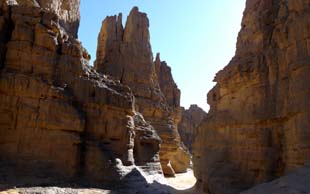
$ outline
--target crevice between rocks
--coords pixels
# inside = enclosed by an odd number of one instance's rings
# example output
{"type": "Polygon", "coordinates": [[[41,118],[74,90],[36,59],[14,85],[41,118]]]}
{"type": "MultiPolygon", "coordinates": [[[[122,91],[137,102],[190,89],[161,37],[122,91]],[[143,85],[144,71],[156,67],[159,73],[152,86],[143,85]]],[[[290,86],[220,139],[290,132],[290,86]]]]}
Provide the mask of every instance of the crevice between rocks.
{"type": "Polygon", "coordinates": [[[4,64],[6,59],[7,48],[7,44],[11,39],[14,28],[14,24],[11,18],[12,13],[11,8],[12,10],[11,6],[9,6],[7,12],[2,8],[2,10],[0,10],[1,15],[0,18],[0,70],[4,68],[4,64]]]}

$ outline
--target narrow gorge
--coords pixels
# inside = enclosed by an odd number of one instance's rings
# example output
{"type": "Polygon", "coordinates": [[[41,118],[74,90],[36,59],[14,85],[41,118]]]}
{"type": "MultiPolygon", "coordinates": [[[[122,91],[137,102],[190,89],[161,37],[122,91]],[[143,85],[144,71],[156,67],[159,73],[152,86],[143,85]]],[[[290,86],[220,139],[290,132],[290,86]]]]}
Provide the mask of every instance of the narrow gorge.
{"type": "Polygon", "coordinates": [[[136,194],[267,194],[273,193],[286,194],[310,194],[310,61],[310,0],[247,0],[238,38],[235,55],[227,66],[216,74],[214,88],[207,94],[207,101],[210,106],[208,113],[196,105],[191,105],[187,110],[180,105],[181,92],[173,78],[171,69],[166,61],[162,61],[159,53],[154,56],[150,42],[149,20],[146,13],[141,12],[138,7],[132,7],[123,27],[123,15],[108,16],[103,21],[98,37],[97,48],[94,65],[90,64],[91,56],[77,38],[80,19],[80,0],[0,0],[0,194],[74,193],[79,194],[97,193],[136,194]],[[191,167],[197,180],[195,186],[186,190],[180,190],[166,183],[183,173],[191,172],[191,167]]]}

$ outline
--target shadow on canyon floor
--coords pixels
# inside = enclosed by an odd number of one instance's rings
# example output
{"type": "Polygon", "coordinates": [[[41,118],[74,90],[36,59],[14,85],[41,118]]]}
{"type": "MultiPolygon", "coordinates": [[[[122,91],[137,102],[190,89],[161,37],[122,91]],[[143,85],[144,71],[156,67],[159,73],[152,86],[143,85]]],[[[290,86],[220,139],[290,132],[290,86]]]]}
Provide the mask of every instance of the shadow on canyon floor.
{"type": "Polygon", "coordinates": [[[1,175],[0,182],[0,194],[18,193],[19,194],[34,193],[38,194],[53,193],[65,193],[88,194],[92,193],[105,194],[150,194],[148,193],[157,194],[199,194],[193,187],[189,189],[183,190],[179,190],[167,184],[165,184],[155,181],[153,183],[149,183],[139,170],[134,169],[120,180],[116,182],[103,186],[98,184],[94,185],[80,180],[73,182],[65,182],[57,181],[53,178],[46,178],[29,176],[16,176],[16,173],[10,174],[1,175]]]}

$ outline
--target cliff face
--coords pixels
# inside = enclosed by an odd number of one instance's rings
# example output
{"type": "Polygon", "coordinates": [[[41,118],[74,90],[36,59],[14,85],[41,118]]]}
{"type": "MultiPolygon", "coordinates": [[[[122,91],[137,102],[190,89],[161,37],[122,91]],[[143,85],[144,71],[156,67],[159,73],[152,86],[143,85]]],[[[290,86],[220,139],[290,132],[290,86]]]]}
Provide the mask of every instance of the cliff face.
{"type": "Polygon", "coordinates": [[[230,63],[216,75],[215,80],[217,84],[208,94],[208,102],[211,107],[207,117],[199,128],[194,150],[194,160],[195,174],[198,179],[198,186],[208,193],[237,193],[255,184],[275,178],[303,165],[310,160],[310,135],[309,90],[310,36],[310,0],[299,1],[288,0],[248,0],[242,23],[242,28],[239,34],[236,53],[230,63]]]}
{"type": "Polygon", "coordinates": [[[181,93],[173,79],[172,72],[171,74],[171,69],[167,64],[165,61],[161,61],[159,52],[157,53],[155,61],[154,60],[156,74],[159,82],[160,88],[164,96],[165,96],[166,102],[169,106],[174,108],[178,111],[180,111],[180,99],[181,93]]]}
{"type": "Polygon", "coordinates": [[[6,4],[15,5],[19,4],[17,5],[32,7],[40,7],[46,9],[47,11],[55,13],[58,17],[62,28],[65,28],[66,31],[75,38],[77,38],[78,28],[79,28],[80,14],[80,0],[26,0],[3,0],[7,2],[8,3],[6,4]]]}
{"type": "Polygon", "coordinates": [[[146,14],[140,12],[136,6],[131,11],[127,19],[125,28],[122,27],[122,15],[108,17],[103,21],[101,30],[98,39],[97,56],[95,66],[98,72],[102,72],[117,78],[120,82],[129,86],[133,91],[136,101],[136,107],[138,111],[142,113],[155,129],[163,141],[160,151],[161,162],[163,170],[166,175],[174,175],[174,171],[170,163],[177,162],[172,159],[180,145],[180,138],[177,129],[177,124],[181,118],[179,105],[180,99],[180,92],[173,80],[169,67],[163,62],[161,62],[158,55],[157,60],[153,63],[153,57],[149,39],[150,37],[148,28],[149,22],[146,14]]]}
{"type": "MultiPolygon", "coordinates": [[[[134,108],[134,97],[130,89],[107,76],[96,72],[88,65],[89,55],[77,40],[72,37],[76,36],[74,29],[66,31],[67,27],[63,16],[64,10],[52,11],[39,7],[43,5],[61,7],[63,1],[37,1],[38,5],[34,7],[26,2],[18,4],[8,6],[7,2],[2,2],[0,6],[0,122],[0,183],[29,184],[50,184],[54,182],[73,181],[83,180],[83,184],[93,184],[100,183],[100,186],[114,181],[118,181],[127,175],[129,166],[133,168],[135,162],[143,162],[147,165],[151,165],[155,173],[160,173],[159,152],[160,139],[154,130],[134,108]]],[[[73,1],[65,2],[77,6],[73,1]]]]}
{"type": "Polygon", "coordinates": [[[189,150],[191,152],[192,152],[192,148],[194,137],[195,137],[197,133],[198,127],[202,121],[206,118],[207,113],[202,109],[196,105],[192,105],[188,108],[190,109],[185,110],[183,107],[182,112],[182,118],[178,126],[178,130],[180,134],[181,138],[182,141],[189,150]]]}

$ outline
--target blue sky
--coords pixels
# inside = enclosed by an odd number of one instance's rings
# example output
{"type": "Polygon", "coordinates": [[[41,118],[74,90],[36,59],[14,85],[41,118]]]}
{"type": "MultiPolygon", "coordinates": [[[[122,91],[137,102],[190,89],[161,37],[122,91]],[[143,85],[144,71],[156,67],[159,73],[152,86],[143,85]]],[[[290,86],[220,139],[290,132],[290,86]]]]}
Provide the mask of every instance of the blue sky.
{"type": "Polygon", "coordinates": [[[243,12],[245,5],[245,0],[195,0],[191,1],[169,0],[158,0],[154,1],[148,0],[81,0],[81,22],[79,32],[79,38],[92,57],[92,62],[95,58],[97,45],[97,38],[101,25],[102,20],[109,15],[115,15],[121,12],[123,13],[123,24],[133,6],[138,6],[141,12],[147,12],[150,22],[150,29],[152,50],[154,55],[159,51],[161,54],[161,59],[164,60],[171,66],[174,79],[181,90],[181,105],[187,107],[191,104],[197,104],[205,110],[209,109],[206,100],[206,94],[214,85],[213,79],[216,73],[229,63],[234,54],[237,35],[239,31],[243,12]]]}

